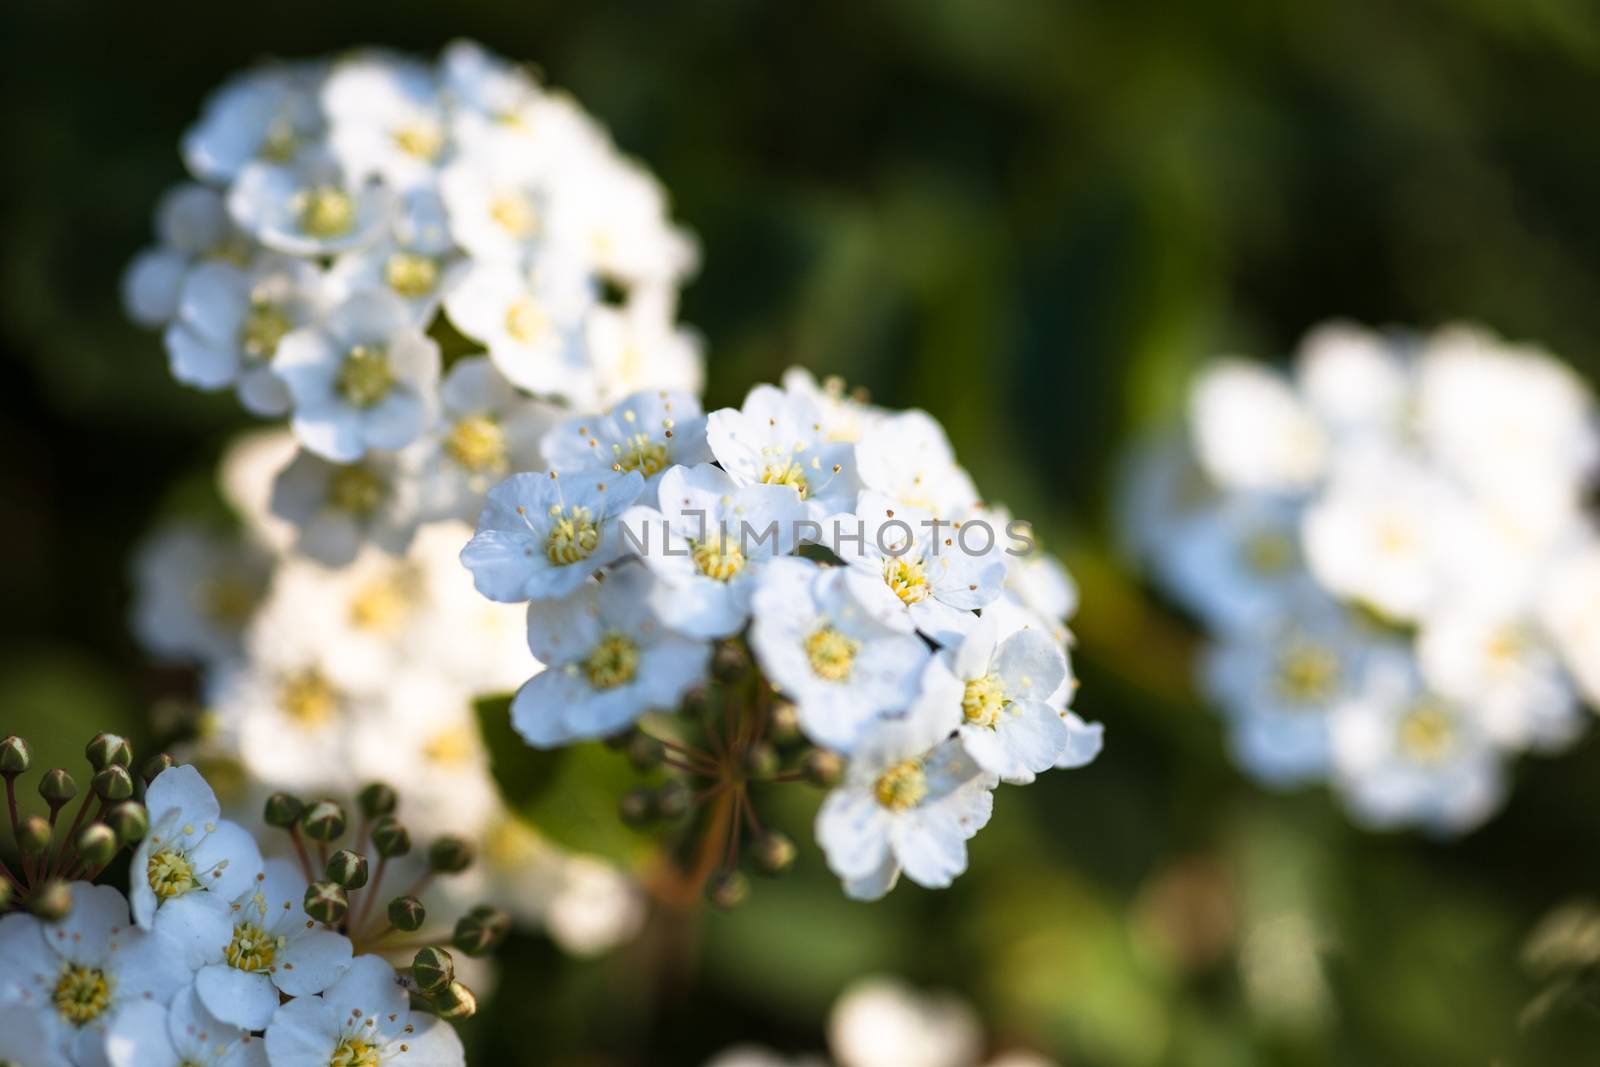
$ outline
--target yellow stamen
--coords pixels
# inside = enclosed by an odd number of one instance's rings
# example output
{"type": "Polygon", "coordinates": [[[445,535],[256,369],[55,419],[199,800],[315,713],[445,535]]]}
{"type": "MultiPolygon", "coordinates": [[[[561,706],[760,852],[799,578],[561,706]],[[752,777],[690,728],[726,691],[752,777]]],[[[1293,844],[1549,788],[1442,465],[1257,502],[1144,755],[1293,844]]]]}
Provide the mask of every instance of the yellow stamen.
{"type": "Polygon", "coordinates": [[[813,672],[820,678],[832,682],[839,682],[848,678],[853,668],[853,664],[860,647],[859,642],[848,637],[829,625],[824,625],[811,633],[805,640],[804,648],[813,672]]]}
{"type": "Polygon", "coordinates": [[[903,811],[919,804],[928,794],[928,783],[921,762],[917,760],[906,760],[889,768],[877,779],[874,789],[875,797],[881,806],[895,812],[903,811]]]}
{"type": "Polygon", "coordinates": [[[584,669],[592,687],[597,690],[609,690],[628,683],[636,676],[639,660],[638,646],[630,639],[620,634],[611,634],[602,639],[594,648],[584,662],[584,669]]]}

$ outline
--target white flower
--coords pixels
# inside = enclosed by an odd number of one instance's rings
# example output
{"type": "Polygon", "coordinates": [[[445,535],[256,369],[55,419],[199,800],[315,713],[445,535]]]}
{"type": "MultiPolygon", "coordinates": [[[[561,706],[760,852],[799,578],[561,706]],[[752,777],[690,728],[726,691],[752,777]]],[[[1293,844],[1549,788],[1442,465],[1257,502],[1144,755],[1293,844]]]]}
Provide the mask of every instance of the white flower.
{"type": "MultiPolygon", "coordinates": [[[[553,215],[559,206],[554,202],[554,180],[558,160],[545,157],[553,142],[542,151],[532,138],[514,138],[498,131],[485,137],[441,171],[438,188],[447,207],[454,240],[475,259],[513,264],[543,250],[551,235],[553,215]]],[[[472,131],[462,130],[463,136],[472,139],[472,131]]]]}
{"type": "Polygon", "coordinates": [[[445,211],[435,191],[428,189],[411,189],[400,200],[389,227],[374,243],[338,256],[328,274],[328,285],[335,300],[344,300],[363,290],[382,289],[390,292],[403,301],[415,326],[426,330],[447,293],[458,282],[466,269],[450,239],[445,211]]]}
{"type": "Polygon", "coordinates": [[[207,101],[199,121],[183,136],[182,155],[191,172],[202,181],[232,182],[249,163],[258,159],[287,163],[303,155],[321,137],[322,120],[313,89],[324,73],[320,63],[270,65],[232,78],[207,101]]]}
{"type": "MultiPolygon", "coordinates": [[[[145,1000],[163,1006],[188,982],[191,973],[180,956],[159,936],[130,925],[126,899],[111,886],[72,883],[72,908],[63,920],[47,924],[31,915],[13,913],[0,919],[0,1003],[28,1016],[18,1026],[34,1031],[41,1041],[25,1051],[22,1061],[29,1067],[88,1067],[105,1063],[104,1041],[108,1025],[128,1006],[145,1000]]],[[[0,1047],[11,1035],[10,1024],[0,1030],[0,1047]]]]}
{"type": "Polygon", "coordinates": [[[233,386],[244,408],[257,415],[280,416],[289,410],[290,396],[282,380],[272,372],[271,362],[282,339],[292,331],[316,324],[326,310],[323,276],[315,265],[276,253],[262,252],[245,269],[225,262],[205,262],[186,276],[176,314],[164,337],[174,378],[207,391],[233,386]]]}
{"type": "Polygon", "coordinates": [[[240,229],[270,248],[298,256],[332,255],[364,246],[377,239],[391,215],[393,195],[381,182],[358,180],[330,159],[315,158],[291,165],[256,161],[245,165],[227,194],[228,212],[240,229]]]}
{"type": "Polygon", "coordinates": [[[280,993],[303,999],[323,991],[351,966],[351,945],[347,939],[307,917],[302,904],[308,883],[289,860],[267,859],[262,874],[230,903],[210,894],[191,894],[168,902],[157,915],[156,933],[170,939],[195,974],[195,988],[204,1007],[219,1020],[250,1030],[264,1029],[273,1019],[280,993]]]}
{"type": "Polygon", "coordinates": [[[369,449],[398,450],[416,439],[433,415],[440,372],[439,345],[412,326],[405,305],[394,295],[374,290],[355,295],[333,312],[322,327],[296,330],[281,340],[271,369],[286,383],[293,402],[292,429],[309,450],[332,461],[348,463],[361,459],[369,449]]]}
{"type": "Polygon", "coordinates": [[[978,1019],[969,1004],[953,994],[918,992],[895,980],[881,977],[858,979],[839,997],[830,1014],[827,1039],[840,1067],[968,1067],[978,1061],[982,1046],[982,1034],[978,1019]]]}
{"type": "Polygon", "coordinates": [[[275,554],[282,554],[292,549],[297,534],[295,526],[271,512],[274,482],[297,454],[298,446],[291,432],[284,427],[243,432],[234,437],[224,449],[216,474],[216,487],[221,497],[241,521],[247,536],[275,554]]]}
{"type": "Polygon", "coordinates": [[[957,464],[947,436],[939,422],[926,412],[911,410],[872,421],[856,447],[859,478],[864,487],[891,498],[901,507],[927,512],[942,519],[960,519],[978,505],[978,493],[968,473],[957,464]]]}
{"type": "Polygon", "coordinates": [[[176,993],[168,1007],[149,1001],[138,1001],[120,1012],[112,1022],[106,1040],[106,1055],[112,1067],[268,1067],[265,1041],[246,1030],[223,1022],[206,1010],[193,985],[176,993]]]}
{"type": "Polygon", "coordinates": [[[1425,689],[1410,657],[1404,654],[1377,657],[1365,673],[1362,688],[1336,710],[1332,721],[1335,784],[1355,817],[1367,825],[1382,828],[1413,824],[1439,834],[1458,834],[1483,822],[1501,803],[1505,787],[1497,750],[1467,709],[1425,689]]]}
{"type": "Polygon", "coordinates": [[[659,389],[699,395],[704,385],[704,344],[696,332],[675,323],[675,290],[658,286],[633,290],[625,307],[617,308],[602,304],[594,306],[588,315],[585,340],[594,380],[595,402],[609,404],[643,389],[659,389]]]}
{"type": "Polygon", "coordinates": [[[1076,583],[1061,561],[1041,548],[1037,534],[1031,523],[1014,518],[1009,510],[1002,506],[986,506],[973,510],[967,521],[980,520],[994,531],[1005,569],[1005,588],[1025,605],[1043,617],[1058,622],[1069,618],[1076,613],[1079,601],[1079,591],[1076,583]]]}
{"type": "Polygon", "coordinates": [[[466,1057],[452,1025],[427,1013],[412,1014],[409,993],[399,981],[392,966],[380,957],[365,955],[353,960],[340,978],[319,997],[300,997],[276,1008],[265,1041],[272,1067],[328,1067],[332,1064],[375,1067],[463,1067],[466,1057]]]}
{"type": "Polygon", "coordinates": [[[129,317],[143,326],[156,327],[167,323],[178,314],[180,298],[191,267],[202,260],[217,260],[237,263],[247,261],[251,253],[250,242],[235,228],[227,213],[222,196],[211,188],[186,182],[166,191],[158,205],[155,216],[158,245],[142,252],[129,264],[122,281],[122,300],[129,317]]]}
{"type": "Polygon", "coordinates": [[[833,549],[848,565],[850,587],[877,616],[897,628],[917,630],[944,647],[958,643],[978,619],[973,613],[1000,597],[1007,572],[999,545],[1005,534],[978,520],[960,524],[938,519],[932,513],[903,505],[881,493],[869,490],[861,494],[856,509],[861,525],[853,531],[848,519],[832,520],[833,549]]]}
{"type": "Polygon", "coordinates": [[[1048,702],[1068,677],[1066,658],[1046,634],[1036,630],[1022,630],[1000,639],[997,625],[987,621],[976,626],[959,645],[936,656],[927,670],[952,675],[959,684],[959,691],[941,679],[924,689],[934,688],[956,701],[960,716],[959,735],[966,750],[981,768],[1010,782],[1028,783],[1039,773],[1051,768],[1066,754],[1072,737],[1061,711],[1048,702]]]}
{"type": "Polygon", "coordinates": [[[321,105],[329,123],[328,140],[330,151],[356,179],[377,176],[399,190],[432,181],[450,148],[449,131],[432,70],[423,62],[379,52],[368,52],[336,62],[321,89],[321,105]]]}
{"type": "Polygon", "coordinates": [[[765,568],[753,598],[752,648],[768,679],[796,703],[802,730],[816,743],[849,752],[881,717],[904,710],[912,701],[929,651],[918,637],[892,629],[862,606],[845,586],[846,569],[820,567],[802,558],[776,559],[765,568]]]}
{"type": "Polygon", "coordinates": [[[658,180],[640,165],[608,151],[583,168],[583,178],[566,183],[550,226],[560,241],[582,251],[599,274],[631,284],[675,284],[697,267],[698,250],[692,236],[672,226],[667,217],[665,194],[658,180]]]}
{"type": "Polygon", "coordinates": [[[257,546],[236,536],[224,536],[196,523],[179,522],[158,529],[137,551],[133,565],[136,592],[132,614],[133,630],[146,649],[164,659],[216,662],[238,654],[241,631],[264,594],[271,571],[271,558],[257,546]]]}
{"type": "Polygon", "coordinates": [[[820,410],[810,397],[761,384],[750,391],[740,409],[725,408],[708,415],[707,439],[715,459],[740,484],[779,484],[793,487],[816,520],[853,509],[858,484],[852,446],[827,440],[820,410]]]}
{"type": "Polygon", "coordinates": [[[540,94],[527,68],[509,62],[470,40],[458,39],[449,43],[442,51],[438,63],[443,90],[453,102],[463,108],[471,109],[492,120],[503,120],[513,116],[540,94]]]}
{"type": "Polygon", "coordinates": [[[49,1033],[41,1016],[34,1010],[32,1005],[24,1002],[0,1002],[0,1061],[27,1067],[31,1064],[30,1057],[37,1057],[44,1064],[63,1061],[45,1059],[49,1054],[49,1033]]]}
{"type": "Polygon", "coordinates": [[[685,634],[706,638],[731,636],[741,630],[750,615],[751,599],[765,567],[773,560],[794,551],[797,525],[805,518],[805,507],[787,487],[775,485],[738,486],[726,473],[709,463],[692,468],[677,466],[667,469],[660,477],[660,508],[633,507],[621,517],[627,543],[643,545],[642,560],[660,581],[651,588],[651,607],[667,625],[685,634]]]}
{"type": "Polygon", "coordinates": [[[616,518],[639,497],[644,485],[640,473],[633,471],[596,477],[576,476],[569,481],[553,470],[547,474],[519,474],[506,479],[489,492],[476,532],[461,553],[462,562],[471,570],[478,590],[489,599],[508,602],[563,596],[577,589],[594,571],[620,558],[626,552],[616,518]]]}
{"type": "Polygon", "coordinates": [[[584,958],[599,955],[629,940],[642,928],[646,914],[644,895],[636,882],[610,863],[590,857],[578,855],[561,860],[556,890],[548,904],[544,919],[549,934],[565,952],[584,958]]]}
{"type": "Polygon", "coordinates": [[[465,335],[484,344],[497,369],[512,383],[539,395],[559,397],[580,405],[592,401],[593,385],[585,360],[582,324],[593,298],[582,278],[573,274],[570,264],[553,255],[549,260],[541,259],[533,271],[522,270],[515,262],[475,262],[445,298],[445,309],[452,323],[465,335]]]}
{"type": "Polygon", "coordinates": [[[1296,384],[1306,403],[1342,448],[1349,442],[1370,438],[1393,439],[1405,432],[1413,386],[1409,361],[1402,358],[1397,344],[1364,327],[1345,322],[1330,322],[1310,330],[1297,350],[1294,372],[1296,384]]]}
{"type": "Polygon", "coordinates": [[[824,430],[829,440],[850,443],[860,442],[868,429],[886,417],[888,412],[847,394],[843,379],[832,375],[819,383],[813,374],[804,367],[789,367],[780,378],[783,388],[790,393],[808,396],[818,407],[822,414],[824,430]]]}
{"type": "Polygon", "coordinates": [[[646,482],[645,501],[654,504],[656,487],[664,472],[674,465],[692,466],[711,459],[705,433],[706,422],[697,399],[687,393],[648,389],[629,396],[601,412],[567,418],[546,433],[540,446],[549,467],[564,471],[638,471],[646,482]]]}
{"type": "Polygon", "coordinates": [[[647,569],[636,565],[609,570],[603,581],[589,580],[564,599],[533,601],[528,610],[528,646],[547,669],[527,681],[517,693],[510,708],[514,727],[532,746],[544,748],[611,735],[634,723],[646,710],[675,708],[689,689],[705,680],[710,662],[710,643],[685,637],[665,628],[650,607],[653,578],[647,569]]]}
{"type": "Polygon", "coordinates": [[[174,766],[162,772],[150,784],[144,800],[149,819],[149,830],[132,857],[129,879],[129,898],[134,920],[141,926],[150,929],[160,908],[189,895],[210,894],[229,902],[252,884],[262,868],[262,858],[255,840],[244,828],[220,818],[220,807],[210,786],[192,766],[174,766]]]}
{"type": "Polygon", "coordinates": [[[376,452],[355,463],[334,463],[301,449],[273,480],[269,503],[271,514],[294,527],[294,550],[333,567],[350,562],[364,544],[372,544],[394,555],[405,552],[421,521],[419,490],[409,459],[376,452]]]}
{"type": "Polygon", "coordinates": [[[1189,417],[1196,457],[1209,476],[1224,488],[1276,492],[1293,492],[1311,488],[1323,473],[1328,443],[1320,426],[1281,374],[1261,365],[1232,359],[1218,361],[1206,368],[1190,389],[1189,417]]]}
{"type": "Polygon", "coordinates": [[[1539,610],[1541,619],[1559,650],[1568,669],[1575,678],[1592,704],[1600,705],[1600,543],[1591,542],[1558,562],[1552,569],[1540,596],[1539,610]]]}
{"type": "Polygon", "coordinates": [[[1304,585],[1306,567],[1300,543],[1303,508],[1296,502],[1282,497],[1252,492],[1235,492],[1166,520],[1166,534],[1155,547],[1153,564],[1164,587],[1186,608],[1215,628],[1227,632],[1253,628],[1276,613],[1283,600],[1304,585]]]}

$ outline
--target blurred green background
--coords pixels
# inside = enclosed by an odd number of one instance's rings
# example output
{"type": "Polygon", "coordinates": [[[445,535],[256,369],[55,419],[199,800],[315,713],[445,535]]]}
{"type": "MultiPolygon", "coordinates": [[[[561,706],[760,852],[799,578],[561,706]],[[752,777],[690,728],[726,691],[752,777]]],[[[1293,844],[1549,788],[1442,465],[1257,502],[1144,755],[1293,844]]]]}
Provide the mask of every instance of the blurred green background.
{"type": "Polygon", "coordinates": [[[1343,0],[1321,3],[997,0],[704,0],[697,4],[300,2],[258,6],[9,1],[0,17],[5,195],[0,197],[0,496],[1,732],[24,732],[59,761],[99,727],[145,735],[150,705],[183,681],[146,665],[125,631],[129,547],[162,512],[204,493],[222,442],[245,421],[230,397],[196,395],[171,382],[157,342],[121,317],[118,273],[148,235],[156,196],[181,174],[175,143],[208,91],[253,60],[380,43],[431,53],[458,34],[543,67],[660,175],[706,255],[683,312],[710,340],[709,405],[727,404],[793,362],[846,376],[885,403],[936,412],[987,495],[1030,517],[1081,580],[1079,711],[1108,725],[1108,752],[1090,769],[1003,791],[966,876],[947,893],[902,886],[882,905],[847,904],[809,841],[813,796],[772,797],[776,818],[805,842],[798,871],[691,930],[693,968],[667,970],[657,942],[596,962],[572,962],[536,938],[507,949],[501,994],[469,1028],[476,1063],[691,1065],[737,1039],[819,1050],[825,1008],[853,975],[884,970],[974,998],[999,1044],[1032,1045],[1070,1065],[1569,1064],[1593,1061],[1600,1019],[1573,1012],[1519,1026],[1536,986],[1518,959],[1522,938],[1550,907],[1600,888],[1600,746],[1522,764],[1508,810],[1457,845],[1356,832],[1323,792],[1267,796],[1228,766],[1217,725],[1189,692],[1190,629],[1150,599],[1116,561],[1108,520],[1119,450],[1141,426],[1168,415],[1192,363],[1220,349],[1276,356],[1327,315],[1426,326],[1464,316],[1552,348],[1600,379],[1600,9],[1588,0],[1343,0]]]}

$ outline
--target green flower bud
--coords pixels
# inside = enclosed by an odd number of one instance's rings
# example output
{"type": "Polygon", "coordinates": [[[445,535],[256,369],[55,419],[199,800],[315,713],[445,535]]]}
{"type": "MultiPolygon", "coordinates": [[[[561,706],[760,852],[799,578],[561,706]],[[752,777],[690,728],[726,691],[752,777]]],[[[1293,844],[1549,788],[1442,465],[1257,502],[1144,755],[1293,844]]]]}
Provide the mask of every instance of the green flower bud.
{"type": "Polygon", "coordinates": [[[808,782],[822,788],[830,788],[838,784],[844,774],[844,759],[836,753],[823,749],[812,749],[803,757],[802,770],[808,782]]]}
{"type": "Polygon", "coordinates": [[[797,855],[797,846],[791,837],[779,831],[768,831],[755,841],[752,852],[758,870],[765,874],[776,875],[787,871],[793,864],[797,855]]]}
{"type": "Polygon", "coordinates": [[[454,835],[445,835],[433,841],[428,851],[428,864],[433,871],[449,874],[459,873],[470,867],[476,857],[473,845],[465,839],[454,835]]]}
{"type": "Polygon", "coordinates": [[[741,871],[734,870],[716,873],[710,880],[707,887],[707,897],[714,906],[722,910],[730,910],[740,905],[749,896],[749,880],[741,871]]]}
{"type": "Polygon", "coordinates": [[[368,883],[368,865],[366,856],[348,849],[341,849],[331,855],[325,869],[326,878],[348,890],[359,889],[368,883]]]}
{"type": "Polygon", "coordinates": [[[503,939],[509,928],[509,919],[502,923],[499,914],[481,914],[478,908],[460,918],[455,925],[451,943],[456,949],[473,958],[481,957],[493,951],[503,939]]]}
{"type": "Polygon", "coordinates": [[[682,705],[682,712],[684,716],[695,722],[700,721],[701,717],[711,710],[711,700],[708,692],[703,686],[690,691],[684,698],[682,705]]]}
{"type": "Polygon", "coordinates": [[[177,761],[167,753],[157,753],[146,760],[143,764],[141,770],[141,776],[147,785],[151,784],[161,773],[170,768],[177,765],[177,761]]]}
{"type": "Polygon", "coordinates": [[[96,735],[86,746],[85,756],[97,772],[113,765],[129,768],[132,761],[132,749],[127,740],[119,735],[103,732],[96,735]]]}
{"type": "Polygon", "coordinates": [[[39,794],[49,805],[53,813],[77,795],[77,786],[70,774],[65,769],[55,768],[46,772],[41,779],[38,788],[39,794]]]}
{"type": "Polygon", "coordinates": [[[748,746],[742,757],[743,770],[748,779],[759,781],[769,780],[777,774],[780,766],[780,759],[778,751],[771,743],[763,741],[748,746]]]}
{"type": "Polygon", "coordinates": [[[133,793],[133,780],[126,767],[120,764],[112,763],[97,772],[91,781],[92,788],[96,796],[108,802],[118,802],[129,799],[133,793]]]}
{"type": "Polygon", "coordinates": [[[624,824],[634,829],[643,829],[652,824],[657,816],[656,793],[644,785],[628,790],[619,801],[619,815],[624,824]]]}
{"type": "Polygon", "coordinates": [[[472,908],[468,914],[494,931],[497,937],[502,938],[510,932],[512,925],[512,918],[507,911],[497,906],[488,904],[481,904],[472,908]]]}
{"type": "Polygon", "coordinates": [[[48,922],[55,922],[64,918],[72,909],[73,897],[70,883],[60,879],[52,879],[33,892],[28,901],[29,909],[38,917],[48,922]]]}
{"type": "Polygon", "coordinates": [[[9,735],[0,740],[0,776],[11,778],[27,771],[31,764],[31,749],[24,739],[16,735],[9,735]]]}
{"type": "Polygon", "coordinates": [[[801,736],[797,707],[793,702],[779,699],[775,702],[770,713],[769,728],[772,738],[779,743],[791,743],[801,736]]]}
{"type": "Polygon", "coordinates": [[[417,931],[426,920],[426,909],[420,900],[413,896],[399,896],[390,901],[387,910],[389,922],[396,930],[407,933],[417,931]]]}
{"type": "Polygon", "coordinates": [[[661,819],[669,821],[679,819],[688,812],[691,803],[692,795],[688,785],[679,779],[670,779],[654,791],[654,809],[661,819]]]}
{"type": "Polygon", "coordinates": [[[398,796],[394,789],[382,782],[373,782],[363,788],[357,796],[358,808],[366,818],[373,819],[392,814],[396,809],[398,802],[398,796]]]}
{"type": "Polygon", "coordinates": [[[714,677],[725,683],[735,681],[742,677],[749,664],[749,659],[741,643],[736,638],[719,642],[713,653],[712,672],[714,677]]]}
{"type": "Polygon", "coordinates": [[[412,846],[408,831],[404,826],[391,816],[386,816],[377,820],[371,828],[370,835],[374,847],[380,857],[393,858],[404,856],[410,852],[412,846]]]}
{"type": "Polygon", "coordinates": [[[148,830],[148,812],[143,805],[133,801],[126,801],[112,808],[104,819],[116,835],[119,845],[134,845],[143,839],[148,830]]]}
{"type": "Polygon", "coordinates": [[[115,855],[118,848],[117,836],[110,827],[102,823],[92,823],[81,830],[76,840],[76,848],[81,859],[87,862],[90,870],[96,870],[108,864],[115,855]]]}
{"type": "Polygon", "coordinates": [[[348,910],[349,900],[344,888],[331,881],[317,881],[308,886],[304,899],[304,908],[307,915],[320,922],[330,925],[334,925],[342,921],[348,910]]]}
{"type": "Polygon", "coordinates": [[[466,986],[459,982],[451,982],[446,989],[433,996],[432,1003],[435,1013],[441,1019],[450,1020],[467,1018],[476,1013],[477,1003],[475,996],[466,986]]]}
{"type": "Polygon", "coordinates": [[[332,800],[323,799],[315,802],[308,806],[301,816],[300,824],[303,831],[313,840],[321,842],[330,842],[342,836],[346,826],[345,812],[341,806],[332,800]]]}
{"type": "Polygon", "coordinates": [[[52,838],[52,829],[49,823],[40,816],[33,815],[23,817],[17,826],[17,839],[19,847],[23,853],[29,856],[38,856],[49,848],[52,838]]]}
{"type": "Polygon", "coordinates": [[[454,980],[454,971],[453,958],[446,949],[430,946],[417,951],[411,967],[412,976],[419,990],[425,994],[436,994],[444,991],[454,980]]]}
{"type": "Polygon", "coordinates": [[[264,808],[264,820],[269,826],[280,829],[287,829],[292,826],[299,820],[305,809],[303,802],[293,795],[278,791],[267,798],[264,808]]]}
{"type": "Polygon", "coordinates": [[[638,731],[632,727],[628,728],[606,736],[603,740],[603,744],[608,748],[614,750],[625,750],[638,731]]]}
{"type": "Polygon", "coordinates": [[[661,742],[641,732],[636,732],[629,741],[626,751],[629,761],[635,769],[642,772],[650,770],[661,765],[665,756],[665,749],[661,742]]]}

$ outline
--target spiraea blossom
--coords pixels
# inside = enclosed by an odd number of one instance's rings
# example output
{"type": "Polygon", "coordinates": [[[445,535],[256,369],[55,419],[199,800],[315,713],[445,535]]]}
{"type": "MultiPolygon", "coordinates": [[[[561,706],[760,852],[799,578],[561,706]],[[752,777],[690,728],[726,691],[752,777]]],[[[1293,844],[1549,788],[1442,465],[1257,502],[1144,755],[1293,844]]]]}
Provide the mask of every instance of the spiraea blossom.
{"type": "MultiPolygon", "coordinates": [[[[744,890],[734,861],[747,824],[757,865],[779,870],[793,860],[793,842],[761,824],[753,802],[763,783],[808,780],[830,787],[815,829],[822,850],[851,897],[880,898],[903,875],[927,887],[945,887],[966,868],[966,842],[988,821],[1000,781],[1025,783],[1050,768],[1083,766],[1098,754],[1101,730],[1073,715],[1066,617],[1077,599],[1063,568],[1035,552],[1033,532],[1000,509],[984,509],[937,422],[923,411],[891,414],[791,373],[785,387],[757,386],[741,406],[701,415],[690,399],[661,391],[625,398],[600,417],[569,421],[545,438],[546,471],[514,474],[495,487],[461,558],[487,600],[527,603],[529,644],[546,667],[523,685],[511,707],[515,728],[541,749],[600,737],[619,738],[640,766],[665,765],[705,784],[695,795],[728,844],[711,884],[713,900],[731,904],[744,890]]],[[[624,798],[624,815],[635,824],[681,815],[690,792],[674,779],[624,798]]]]}
{"type": "Polygon", "coordinates": [[[1463,832],[1491,816],[1505,796],[1505,761],[1524,751],[1558,752],[1583,732],[1600,665],[1593,561],[1600,536],[1584,496],[1600,458],[1600,416],[1588,387],[1554,356],[1468,327],[1448,327],[1426,336],[1383,334],[1335,323],[1308,335],[1287,373],[1243,360],[1221,360],[1202,371],[1189,394],[1190,447],[1170,449],[1146,463],[1135,488],[1134,533],[1159,582],[1211,629],[1215,643],[1202,659],[1202,683],[1226,715],[1233,753],[1251,775],[1278,787],[1329,780],[1361,823],[1377,826],[1416,825],[1437,833],[1463,832]]]}

